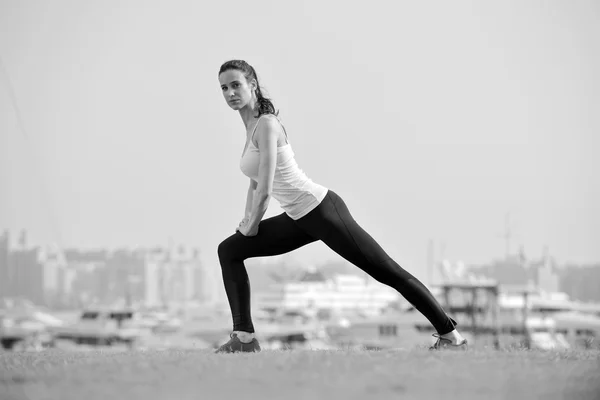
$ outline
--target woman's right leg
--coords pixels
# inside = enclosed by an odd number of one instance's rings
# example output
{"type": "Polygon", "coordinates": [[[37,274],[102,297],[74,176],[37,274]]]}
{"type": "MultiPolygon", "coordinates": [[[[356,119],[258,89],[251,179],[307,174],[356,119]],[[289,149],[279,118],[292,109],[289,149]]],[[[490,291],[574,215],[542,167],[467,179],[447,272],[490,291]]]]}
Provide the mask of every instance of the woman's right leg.
{"type": "Polygon", "coordinates": [[[244,262],[247,258],[280,255],[294,250],[317,240],[306,233],[298,227],[290,217],[283,213],[277,216],[260,221],[258,235],[251,237],[247,237],[238,232],[223,241],[218,247],[218,253],[225,288],[233,319],[233,330],[253,333],[254,329],[251,318],[250,305],[250,284],[244,262]]]}
{"type": "Polygon", "coordinates": [[[329,247],[341,256],[363,270],[378,281],[394,288],[432,323],[439,334],[446,334],[454,330],[455,322],[445,312],[441,306],[430,292],[421,282],[395,262],[381,247],[352,217],[345,203],[337,194],[330,190],[326,197],[318,208],[296,222],[307,233],[319,238],[329,247]]]}

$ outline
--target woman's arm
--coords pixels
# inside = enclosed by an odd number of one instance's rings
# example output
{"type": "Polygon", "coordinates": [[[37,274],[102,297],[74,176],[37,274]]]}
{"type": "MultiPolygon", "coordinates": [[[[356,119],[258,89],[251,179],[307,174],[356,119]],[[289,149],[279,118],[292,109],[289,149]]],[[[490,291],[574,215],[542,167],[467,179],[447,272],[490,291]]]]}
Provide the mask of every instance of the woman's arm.
{"type": "Polygon", "coordinates": [[[244,218],[249,220],[251,214],[253,203],[254,193],[257,186],[257,182],[251,179],[250,178],[250,182],[247,194],[244,218]]]}
{"type": "Polygon", "coordinates": [[[257,140],[260,157],[257,186],[254,192],[253,200],[247,232],[251,236],[256,235],[258,231],[258,226],[267,209],[272,191],[277,158],[277,142],[281,127],[277,122],[270,118],[267,118],[264,124],[258,125],[255,135],[257,140]]]}

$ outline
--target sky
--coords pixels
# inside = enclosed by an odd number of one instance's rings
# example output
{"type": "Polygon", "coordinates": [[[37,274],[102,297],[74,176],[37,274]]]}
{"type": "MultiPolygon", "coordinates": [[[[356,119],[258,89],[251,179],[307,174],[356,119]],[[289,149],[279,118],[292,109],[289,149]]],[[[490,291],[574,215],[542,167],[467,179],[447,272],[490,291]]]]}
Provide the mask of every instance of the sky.
{"type": "MultiPolygon", "coordinates": [[[[435,257],[478,264],[505,256],[505,224],[509,215],[511,253],[522,247],[529,258],[541,257],[545,247],[558,262],[589,263],[600,261],[600,7],[596,1],[360,1],[162,1],[0,0],[0,229],[27,230],[30,242],[82,248],[150,246],[177,243],[198,247],[206,264],[218,268],[216,249],[243,217],[248,181],[238,168],[246,137],[242,119],[222,100],[217,73],[224,60],[243,59],[254,65],[265,93],[271,97],[287,130],[299,165],[312,180],[335,191],[345,200],[355,218],[398,263],[421,278],[426,272],[428,242],[433,241],[435,257]]],[[[287,256],[311,266],[342,259],[321,243],[314,243],[287,256]]],[[[273,199],[265,217],[283,212],[273,199]]]]}

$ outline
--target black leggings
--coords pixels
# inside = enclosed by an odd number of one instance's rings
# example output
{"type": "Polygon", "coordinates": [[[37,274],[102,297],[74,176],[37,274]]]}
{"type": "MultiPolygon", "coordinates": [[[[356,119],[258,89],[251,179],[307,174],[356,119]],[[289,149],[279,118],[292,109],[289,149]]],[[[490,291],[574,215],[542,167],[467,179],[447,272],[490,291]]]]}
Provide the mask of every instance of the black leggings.
{"type": "Polygon", "coordinates": [[[307,244],[320,240],[341,256],[367,273],[376,280],[395,289],[430,321],[439,334],[445,334],[454,330],[455,322],[446,313],[427,288],[417,279],[391,259],[375,240],[356,223],[341,197],[330,189],[320,205],[301,218],[293,221],[286,213],[260,221],[258,234],[253,237],[247,237],[237,232],[223,241],[218,247],[218,252],[225,288],[232,314],[235,331],[254,332],[250,309],[250,284],[243,261],[249,258],[279,255],[299,248],[307,244]]]}

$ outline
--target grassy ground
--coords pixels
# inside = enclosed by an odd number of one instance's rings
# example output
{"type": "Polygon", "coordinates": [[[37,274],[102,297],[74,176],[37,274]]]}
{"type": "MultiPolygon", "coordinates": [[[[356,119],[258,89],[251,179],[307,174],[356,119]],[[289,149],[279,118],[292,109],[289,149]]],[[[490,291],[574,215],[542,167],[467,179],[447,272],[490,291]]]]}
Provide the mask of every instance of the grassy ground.
{"type": "Polygon", "coordinates": [[[562,352],[471,350],[467,352],[437,352],[415,349],[396,351],[266,351],[256,354],[214,355],[210,350],[179,350],[119,352],[96,351],[74,352],[51,350],[41,352],[0,353],[0,400],[74,399],[80,400],[109,399],[173,399],[298,399],[437,399],[600,399],[600,351],[562,352]]]}

